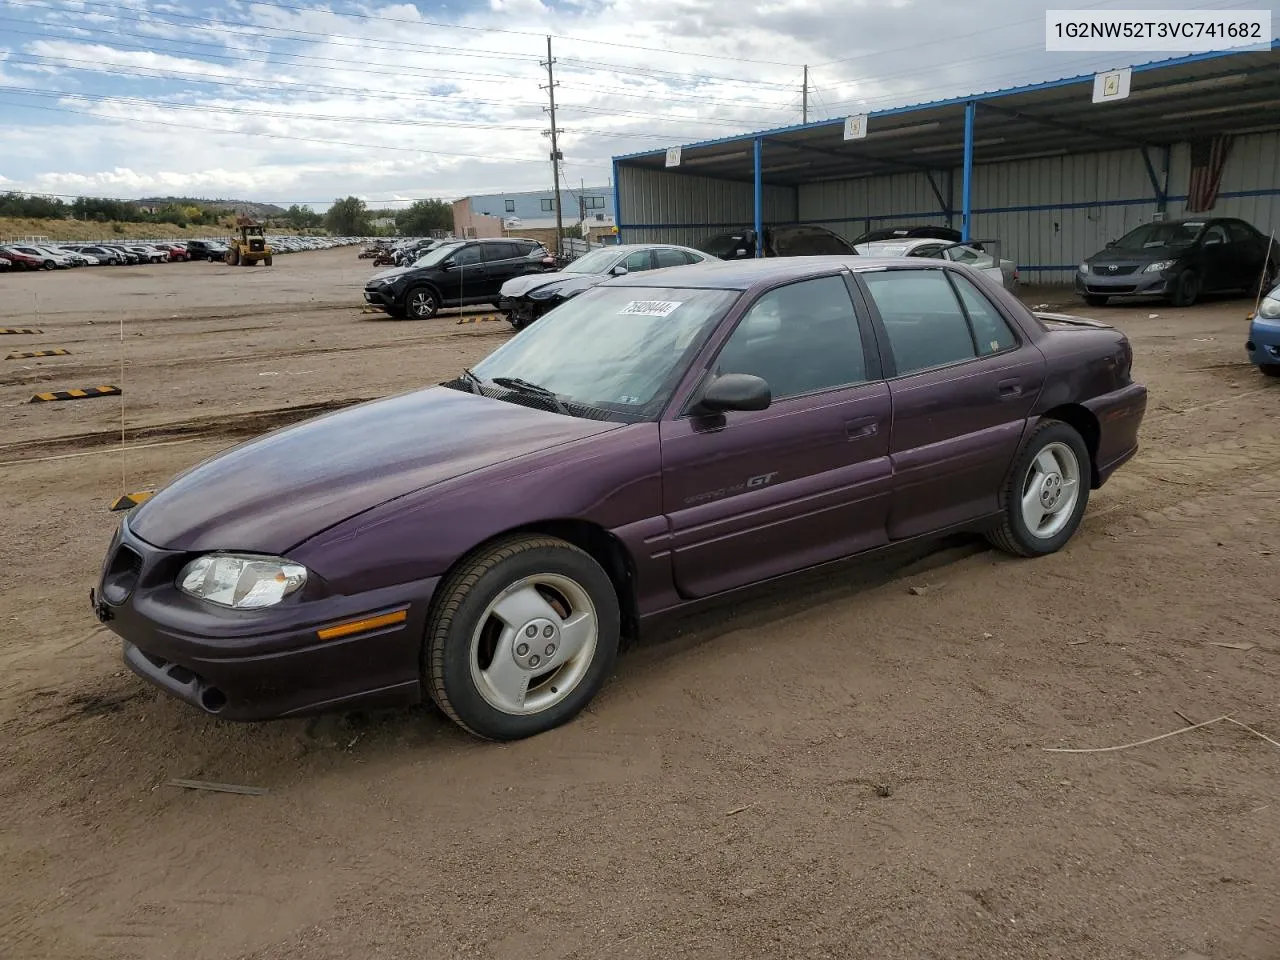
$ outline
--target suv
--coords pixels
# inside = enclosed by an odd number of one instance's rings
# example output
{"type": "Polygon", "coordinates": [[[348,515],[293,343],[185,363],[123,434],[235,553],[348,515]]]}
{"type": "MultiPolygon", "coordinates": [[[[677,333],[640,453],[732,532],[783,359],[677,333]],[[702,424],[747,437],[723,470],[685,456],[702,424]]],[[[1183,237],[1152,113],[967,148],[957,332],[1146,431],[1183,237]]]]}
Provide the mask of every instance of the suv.
{"type": "Polygon", "coordinates": [[[487,303],[497,305],[501,287],[509,280],[521,275],[543,271],[550,255],[542,244],[534,240],[506,238],[457,241],[443,244],[429,251],[411,265],[382,271],[368,281],[364,289],[365,301],[396,318],[429,319],[442,307],[453,307],[487,303]]]}
{"type": "Polygon", "coordinates": [[[199,240],[191,240],[186,243],[186,251],[190,260],[222,260],[225,248],[217,249],[217,245],[209,241],[199,240]]]}

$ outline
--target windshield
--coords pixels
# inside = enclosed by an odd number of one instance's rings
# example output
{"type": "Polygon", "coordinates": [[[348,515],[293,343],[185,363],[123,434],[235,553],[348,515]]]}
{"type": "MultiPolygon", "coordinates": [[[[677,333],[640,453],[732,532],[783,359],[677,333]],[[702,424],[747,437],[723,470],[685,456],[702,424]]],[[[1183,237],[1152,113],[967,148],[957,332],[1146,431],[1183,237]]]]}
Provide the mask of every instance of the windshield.
{"type": "Polygon", "coordinates": [[[737,249],[748,246],[744,235],[722,235],[713,238],[704,243],[700,249],[704,252],[713,256],[723,258],[734,253],[737,249]]]}
{"type": "Polygon", "coordinates": [[[562,272],[577,274],[606,274],[621,253],[616,249],[601,249],[589,252],[566,266],[562,272]]]}
{"type": "Polygon", "coordinates": [[[739,296],[739,291],[605,285],[591,289],[557,307],[475,366],[472,371],[484,381],[496,377],[516,377],[549,389],[564,400],[608,411],[630,422],[654,417],[660,410],[691,358],[739,296]]]}
{"type": "Polygon", "coordinates": [[[441,245],[415,260],[413,264],[414,267],[425,267],[436,266],[462,246],[460,243],[441,245]]]}
{"type": "Polygon", "coordinates": [[[1145,249],[1169,246],[1187,246],[1194,242],[1204,227],[1204,221],[1185,221],[1181,222],[1158,222],[1143,225],[1131,231],[1116,242],[1114,248],[1129,251],[1140,251],[1145,249]]]}

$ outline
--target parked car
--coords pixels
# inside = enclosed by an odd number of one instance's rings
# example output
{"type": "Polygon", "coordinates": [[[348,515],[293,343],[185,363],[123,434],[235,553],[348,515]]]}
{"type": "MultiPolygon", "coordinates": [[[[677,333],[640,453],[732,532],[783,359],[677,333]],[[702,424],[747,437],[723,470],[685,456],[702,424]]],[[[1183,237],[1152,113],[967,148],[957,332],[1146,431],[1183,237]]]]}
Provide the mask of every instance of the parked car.
{"type": "Polygon", "coordinates": [[[152,245],[157,249],[166,253],[171,261],[185,262],[191,259],[185,247],[174,243],[163,242],[152,245]]]}
{"type": "Polygon", "coordinates": [[[1274,249],[1268,257],[1269,238],[1241,219],[1192,217],[1143,224],[1080,263],[1075,276],[1074,289],[1092,306],[1104,306],[1111,298],[1161,297],[1180,307],[1192,305],[1203,293],[1256,292],[1260,289],[1269,289],[1276,278],[1280,252],[1274,249]]]}
{"type": "MultiPolygon", "coordinates": [[[[765,228],[763,250],[766,257],[785,257],[823,255],[856,255],[856,250],[847,240],[832,231],[818,225],[791,225],[765,228]]],[[[755,258],[756,236],[755,230],[745,230],[739,233],[723,234],[712,238],[700,246],[702,251],[724,260],[755,258]]]]}
{"type": "Polygon", "coordinates": [[[7,271],[11,269],[13,265],[12,261],[4,257],[0,257],[0,271],[7,271]]]}
{"type": "Polygon", "coordinates": [[[895,227],[883,228],[867,232],[852,241],[855,246],[885,240],[897,240],[911,238],[926,238],[958,243],[964,239],[960,231],[940,225],[922,225],[911,227],[895,227]]]}
{"type": "Polygon", "coordinates": [[[1000,242],[992,240],[980,241],[976,243],[961,243],[929,238],[904,238],[895,240],[877,240],[857,244],[856,249],[860,255],[880,257],[920,257],[950,260],[985,272],[1007,289],[1015,290],[1018,279],[1017,266],[1013,261],[995,256],[986,251],[986,246],[992,246],[998,251],[1000,242]]]}
{"type": "Polygon", "coordinates": [[[36,249],[49,253],[56,258],[65,259],[70,267],[79,267],[91,265],[91,263],[88,257],[78,251],[70,250],[60,246],[42,245],[36,249]]]}
{"type": "Polygon", "coordinates": [[[191,260],[198,260],[221,259],[225,253],[225,247],[221,250],[215,250],[215,248],[222,245],[212,241],[198,240],[191,240],[185,245],[191,260]]]}
{"type": "Polygon", "coordinates": [[[440,308],[487,303],[497,305],[502,285],[514,277],[542,271],[547,251],[538,241],[506,239],[479,239],[444,244],[430,251],[409,266],[390,269],[374,275],[366,284],[364,294],[367,303],[381,308],[395,318],[430,319],[440,308]]]}
{"type": "Polygon", "coordinates": [[[121,244],[109,243],[100,244],[106,249],[117,252],[123,259],[126,265],[134,265],[143,262],[144,258],[141,254],[121,244]]]}
{"type": "Polygon", "coordinates": [[[498,306],[515,329],[523,329],[551,309],[612,276],[705,262],[715,259],[710,255],[688,247],[664,244],[629,244],[604,247],[585,254],[559,271],[522,275],[502,284],[498,306]]]}
{"type": "Polygon", "coordinates": [[[37,246],[22,244],[16,244],[5,248],[10,251],[21,254],[25,257],[39,262],[39,268],[48,270],[59,269],[69,269],[72,265],[71,260],[65,255],[61,255],[37,246]]]}
{"type": "Polygon", "coordinates": [[[1258,366],[1262,373],[1274,377],[1280,377],[1280,285],[1275,285],[1261,300],[1256,311],[1249,317],[1250,325],[1246,347],[1249,362],[1258,366]]]}
{"type": "Polygon", "coordinates": [[[22,248],[11,246],[0,246],[0,255],[4,256],[14,267],[28,270],[55,269],[56,265],[53,260],[33,252],[31,253],[24,252],[22,248]]]}
{"type": "Polygon", "coordinates": [[[76,245],[74,248],[99,260],[100,263],[110,265],[122,265],[127,262],[123,252],[98,245],[76,245]]]}
{"type": "Polygon", "coordinates": [[[615,277],[587,290],[447,383],[344,409],[233,447],[181,475],[123,518],[90,597],[96,617],[122,638],[125,663],[140,676],[211,715],[238,721],[416,702],[427,694],[461,726],[482,737],[506,741],[536,734],[570,720],[610,676],[620,644],[663,615],[790,573],[946,531],[978,529],[1011,554],[1030,558],[1059,551],[1081,523],[1089,496],[1136,452],[1147,390],[1131,379],[1132,349],[1123,333],[1100,322],[1032,312],[987,276],[946,261],[839,258],[753,260],[615,277]]]}

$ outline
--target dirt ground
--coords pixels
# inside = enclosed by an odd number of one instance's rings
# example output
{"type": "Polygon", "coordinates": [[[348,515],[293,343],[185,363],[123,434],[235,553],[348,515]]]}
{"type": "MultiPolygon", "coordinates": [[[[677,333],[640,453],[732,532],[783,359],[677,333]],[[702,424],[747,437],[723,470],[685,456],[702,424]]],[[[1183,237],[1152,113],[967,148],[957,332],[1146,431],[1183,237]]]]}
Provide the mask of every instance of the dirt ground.
{"type": "MultiPolygon", "coordinates": [[[[37,327],[39,335],[0,335],[0,354],[64,347],[70,356],[0,361],[0,480],[9,496],[0,554],[0,956],[22,960],[543,958],[1015,958],[1276,960],[1280,950],[1280,747],[1226,722],[1125,751],[1073,754],[1044,748],[1121,746],[1227,714],[1280,742],[1280,387],[1243,363],[1246,302],[1215,302],[1183,310],[1147,305],[1088,311],[1128,332],[1151,397],[1140,456],[1092,499],[1083,528],[1062,553],[1032,562],[1009,559],[968,538],[786,583],[652,638],[624,657],[603,693],[577,722],[533,740],[501,746],[472,741],[432,709],[253,726],[211,721],[133,678],[87,600],[117,516],[106,509],[119,492],[145,489],[237,440],[310,411],[441,380],[506,338],[505,323],[395,322],[359,313],[359,287],[371,269],[349,249],[281,257],[270,270],[193,263],[0,277],[0,327],[37,327]],[[101,385],[124,387],[122,455],[120,398],[26,404],[33,392],[101,385]],[[165,784],[173,776],[264,786],[261,797],[185,791],[165,784]]],[[[1029,301],[1082,310],[1061,292],[1030,290],[1029,301]]]]}

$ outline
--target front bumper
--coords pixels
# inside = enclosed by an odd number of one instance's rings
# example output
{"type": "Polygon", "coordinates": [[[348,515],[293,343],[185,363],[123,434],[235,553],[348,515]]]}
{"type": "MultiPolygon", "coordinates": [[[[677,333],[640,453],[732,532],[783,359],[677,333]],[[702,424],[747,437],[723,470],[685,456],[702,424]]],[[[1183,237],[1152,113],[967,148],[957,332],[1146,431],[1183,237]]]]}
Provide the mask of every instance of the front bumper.
{"type": "Polygon", "coordinates": [[[1246,347],[1249,362],[1258,365],[1280,365],[1280,319],[1269,319],[1255,316],[1251,322],[1246,347]]]}
{"type": "Polygon", "coordinates": [[[438,577],[349,596],[319,597],[252,612],[221,609],[182,594],[175,586],[177,572],[193,555],[156,548],[130,533],[126,518],[112,542],[100,581],[91,595],[95,616],[122,639],[124,663],[135,673],[179,699],[219,718],[244,721],[273,719],[345,709],[395,707],[421,701],[420,659],[427,612],[438,577]],[[323,640],[318,631],[337,625],[381,616],[395,621],[323,640]]]}
{"type": "Polygon", "coordinates": [[[1096,295],[1112,297],[1161,297],[1172,295],[1174,278],[1166,275],[1162,272],[1156,273],[1137,272],[1130,274],[1111,276],[1092,273],[1085,274],[1077,270],[1074,277],[1074,288],[1079,295],[1096,295]]]}

